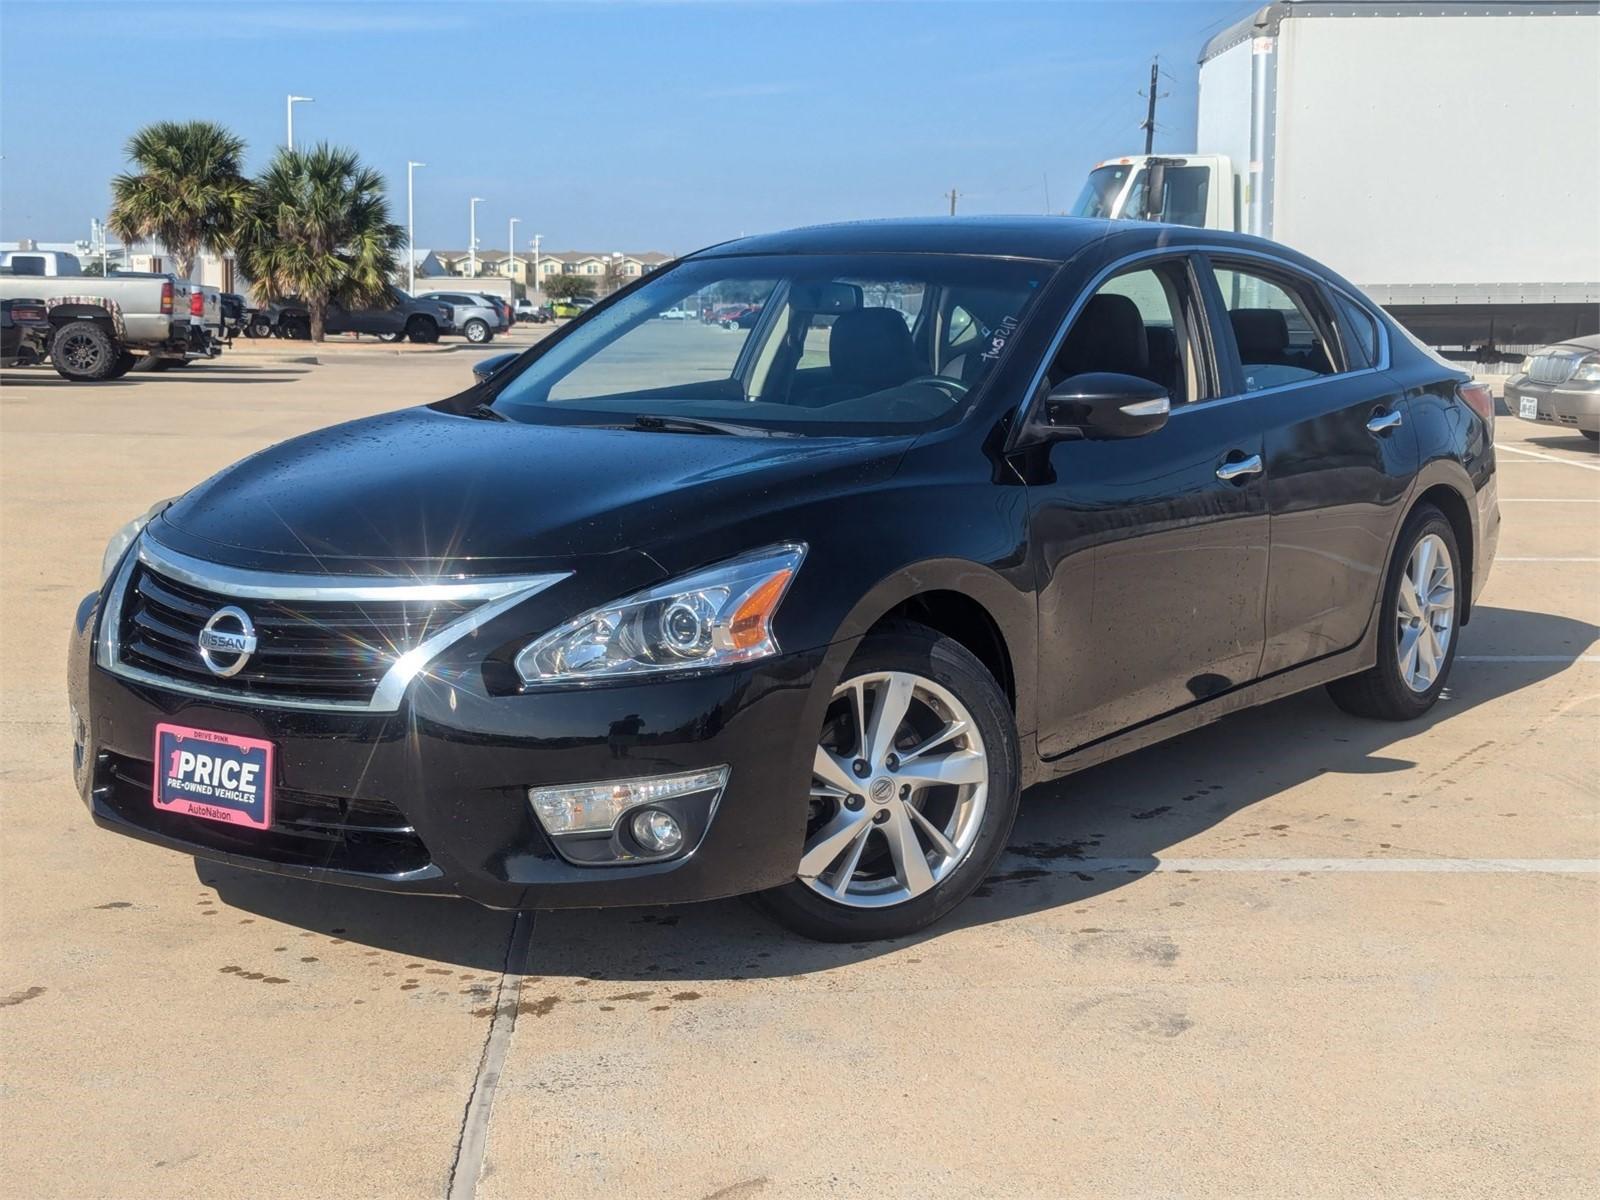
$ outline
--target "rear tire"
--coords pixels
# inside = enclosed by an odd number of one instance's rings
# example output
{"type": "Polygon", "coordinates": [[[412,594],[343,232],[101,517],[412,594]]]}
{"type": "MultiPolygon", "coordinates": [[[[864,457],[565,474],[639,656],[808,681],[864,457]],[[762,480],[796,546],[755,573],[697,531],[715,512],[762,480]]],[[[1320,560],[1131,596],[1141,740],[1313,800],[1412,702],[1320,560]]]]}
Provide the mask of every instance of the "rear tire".
{"type": "Polygon", "coordinates": [[[474,318],[467,321],[463,329],[464,335],[470,343],[479,344],[488,344],[493,340],[494,334],[486,322],[481,319],[474,318]]]}
{"type": "Polygon", "coordinates": [[[400,343],[404,342],[408,336],[404,330],[392,332],[382,333],[377,335],[380,342],[391,344],[400,343]]]}
{"type": "Polygon", "coordinates": [[[252,338],[263,338],[270,337],[274,330],[271,322],[268,318],[261,316],[253,317],[245,331],[246,335],[252,338]]]}
{"type": "Polygon", "coordinates": [[[424,316],[413,316],[407,321],[406,332],[412,342],[418,344],[428,344],[436,342],[439,337],[438,325],[431,319],[424,316]]]}
{"type": "Polygon", "coordinates": [[[58,374],[69,380],[77,382],[99,382],[111,377],[122,351],[107,332],[91,321],[70,321],[57,330],[50,343],[51,361],[58,374]]]}
{"type": "Polygon", "coordinates": [[[1352,715],[1400,722],[1419,718],[1431,708],[1446,684],[1457,648],[1463,599],[1468,582],[1453,528],[1443,514],[1431,505],[1419,505],[1406,520],[1385,582],[1378,617],[1378,662],[1367,671],[1329,683],[1328,692],[1337,705],[1352,715]]]}
{"type": "Polygon", "coordinates": [[[1013,825],[1019,801],[1018,740],[1008,698],[981,662],[961,644],[919,624],[897,623],[865,637],[846,669],[820,736],[810,798],[811,813],[800,864],[806,876],[752,898],[755,904],[789,929],[820,941],[865,941],[909,935],[944,916],[980,884],[1002,852],[1013,825]],[[890,713],[894,724],[879,731],[878,714],[890,713]]]}

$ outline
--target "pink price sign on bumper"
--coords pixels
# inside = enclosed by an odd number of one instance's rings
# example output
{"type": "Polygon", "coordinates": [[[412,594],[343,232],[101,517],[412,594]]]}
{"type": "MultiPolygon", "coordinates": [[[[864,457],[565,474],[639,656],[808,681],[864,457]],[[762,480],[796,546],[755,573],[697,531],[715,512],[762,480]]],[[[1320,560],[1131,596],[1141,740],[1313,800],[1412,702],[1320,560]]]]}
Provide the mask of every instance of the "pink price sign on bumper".
{"type": "Polygon", "coordinates": [[[183,726],[158,724],[155,730],[155,760],[153,802],[158,809],[251,828],[266,829],[271,825],[272,745],[266,741],[183,726]]]}

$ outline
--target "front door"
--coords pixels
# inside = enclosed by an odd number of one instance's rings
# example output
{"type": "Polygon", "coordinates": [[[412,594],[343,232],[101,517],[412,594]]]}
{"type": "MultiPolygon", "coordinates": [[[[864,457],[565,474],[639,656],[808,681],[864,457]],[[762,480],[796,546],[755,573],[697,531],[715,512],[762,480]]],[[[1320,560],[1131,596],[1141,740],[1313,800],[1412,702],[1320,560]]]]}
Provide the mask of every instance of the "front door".
{"type": "Polygon", "coordinates": [[[1161,383],[1171,395],[1172,413],[1164,429],[1131,440],[1061,441],[1047,447],[1048,462],[1029,472],[1032,531],[1039,567],[1039,748],[1047,759],[1254,680],[1261,656],[1268,557],[1268,524],[1258,407],[1250,397],[1222,398],[1194,260],[1178,255],[1123,271],[1106,282],[1081,311],[1047,375],[1050,387],[1073,375],[1100,370],[1135,375],[1161,383]]]}
{"type": "Polygon", "coordinates": [[[1377,367],[1382,365],[1378,326],[1358,302],[1291,269],[1213,255],[1206,275],[1214,283],[1227,328],[1218,332],[1219,350],[1246,395],[1256,396],[1265,437],[1266,497],[1271,519],[1271,557],[1265,613],[1263,676],[1350,648],[1363,637],[1386,572],[1389,551],[1416,466],[1416,442],[1403,393],[1377,367]]]}

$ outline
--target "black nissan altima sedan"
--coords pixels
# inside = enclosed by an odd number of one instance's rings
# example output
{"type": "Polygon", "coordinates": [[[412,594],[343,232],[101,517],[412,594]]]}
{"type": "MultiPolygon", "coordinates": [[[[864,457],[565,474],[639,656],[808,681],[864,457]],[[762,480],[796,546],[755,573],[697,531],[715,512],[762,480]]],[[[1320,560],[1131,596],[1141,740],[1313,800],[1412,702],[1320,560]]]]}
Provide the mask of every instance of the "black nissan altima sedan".
{"type": "Polygon", "coordinates": [[[1413,720],[1437,700],[1493,558],[1499,526],[1489,393],[1415,342],[1353,286],[1290,249],[1243,236],[1152,224],[988,218],[854,223],[737,240],[689,256],[637,282],[448,400],[335,426],[261,451],[128,524],[106,550],[101,588],[78,609],[69,666],[76,780],[98,825],[193,855],[291,876],[527,908],[656,904],[751,893],[781,922],[819,939],[899,936],[937,920],[979,885],[1004,847],[1023,789],[1284,695],[1325,683],[1341,707],[1367,718],[1413,720]],[[662,310],[759,306],[750,329],[656,320],[662,310]]]}

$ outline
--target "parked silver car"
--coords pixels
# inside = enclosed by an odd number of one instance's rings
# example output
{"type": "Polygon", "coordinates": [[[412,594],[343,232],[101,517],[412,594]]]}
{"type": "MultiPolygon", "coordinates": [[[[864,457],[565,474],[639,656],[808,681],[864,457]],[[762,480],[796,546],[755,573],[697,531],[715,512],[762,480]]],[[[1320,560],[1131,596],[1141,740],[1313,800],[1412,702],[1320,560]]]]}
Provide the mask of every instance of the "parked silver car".
{"type": "Polygon", "coordinates": [[[1542,348],[1524,360],[1519,372],[1506,382],[1504,396],[1510,412],[1524,419],[1575,429],[1591,441],[1600,441],[1600,335],[1587,335],[1542,348]]]}
{"type": "Polygon", "coordinates": [[[488,297],[474,293],[434,291],[422,294],[428,299],[449,304],[454,311],[454,328],[463,334],[470,343],[483,344],[491,342],[496,334],[505,328],[505,321],[499,308],[488,297]]]}

